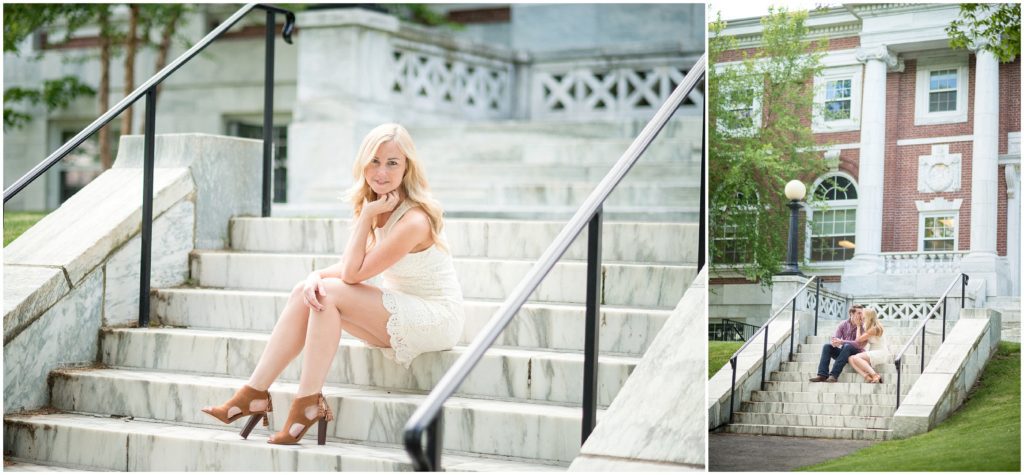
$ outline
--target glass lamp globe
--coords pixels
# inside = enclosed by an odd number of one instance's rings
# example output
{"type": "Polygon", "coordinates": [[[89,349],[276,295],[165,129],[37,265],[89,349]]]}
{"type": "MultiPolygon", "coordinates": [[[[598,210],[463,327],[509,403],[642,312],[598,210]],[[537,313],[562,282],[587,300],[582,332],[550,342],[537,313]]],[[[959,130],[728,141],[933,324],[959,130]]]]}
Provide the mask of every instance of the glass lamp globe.
{"type": "Polygon", "coordinates": [[[806,187],[801,181],[797,180],[792,180],[786,184],[785,191],[785,195],[788,199],[797,201],[801,200],[805,197],[806,191],[806,187]]]}

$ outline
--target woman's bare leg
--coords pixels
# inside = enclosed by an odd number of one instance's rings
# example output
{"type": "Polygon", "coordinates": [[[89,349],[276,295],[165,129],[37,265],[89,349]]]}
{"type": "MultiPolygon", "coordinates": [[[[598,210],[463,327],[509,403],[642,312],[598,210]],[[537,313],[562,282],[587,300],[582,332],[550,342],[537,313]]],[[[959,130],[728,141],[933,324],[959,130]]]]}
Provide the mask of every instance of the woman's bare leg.
{"type": "Polygon", "coordinates": [[[858,354],[850,357],[848,361],[849,365],[853,367],[858,374],[867,379],[869,374],[864,367],[864,361],[862,358],[862,354],[858,354]]]}

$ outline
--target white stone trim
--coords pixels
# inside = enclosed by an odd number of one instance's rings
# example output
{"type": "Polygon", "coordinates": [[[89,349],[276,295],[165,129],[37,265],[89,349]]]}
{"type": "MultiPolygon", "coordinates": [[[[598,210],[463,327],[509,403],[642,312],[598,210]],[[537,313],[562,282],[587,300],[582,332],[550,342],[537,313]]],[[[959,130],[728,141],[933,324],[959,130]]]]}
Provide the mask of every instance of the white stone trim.
{"type": "Polygon", "coordinates": [[[925,193],[950,192],[960,191],[961,185],[962,163],[962,154],[949,154],[949,144],[940,144],[932,146],[930,155],[919,155],[918,180],[918,192],[925,193]]]}
{"type": "Polygon", "coordinates": [[[916,200],[915,203],[918,211],[921,212],[946,211],[959,211],[963,200],[959,198],[951,201],[942,197],[938,197],[930,201],[916,200]]]}
{"type": "Polygon", "coordinates": [[[920,125],[945,124],[967,122],[968,87],[968,61],[966,55],[958,55],[932,58],[923,58],[918,61],[915,85],[915,108],[914,125],[920,125]],[[953,111],[929,112],[930,72],[943,69],[955,69],[957,73],[957,108],[953,111]]]}
{"type": "Polygon", "coordinates": [[[861,144],[859,143],[834,144],[828,145],[821,145],[813,147],[812,150],[818,151],[839,150],[861,149],[861,144]]]}
{"type": "Polygon", "coordinates": [[[814,84],[815,95],[814,104],[814,113],[811,130],[815,133],[860,130],[860,115],[863,87],[862,83],[863,75],[863,65],[857,64],[849,66],[825,69],[821,75],[814,77],[814,84]],[[849,119],[833,120],[826,120],[824,116],[827,89],[826,85],[830,81],[840,80],[849,79],[851,82],[850,115],[849,119]]]}
{"type": "Polygon", "coordinates": [[[953,143],[958,142],[972,142],[974,139],[974,135],[960,135],[956,136],[934,137],[925,138],[905,139],[897,140],[897,146],[925,145],[953,143]]]}
{"type": "Polygon", "coordinates": [[[1021,134],[1020,130],[1015,132],[1007,132],[1008,143],[1007,154],[1010,155],[1020,155],[1020,138],[1021,134]]]}

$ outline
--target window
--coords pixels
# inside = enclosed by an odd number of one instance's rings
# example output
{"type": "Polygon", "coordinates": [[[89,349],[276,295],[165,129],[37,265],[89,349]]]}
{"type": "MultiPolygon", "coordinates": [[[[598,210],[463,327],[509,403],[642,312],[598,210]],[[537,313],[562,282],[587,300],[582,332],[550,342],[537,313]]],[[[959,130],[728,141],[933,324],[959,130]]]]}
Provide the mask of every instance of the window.
{"type": "Polygon", "coordinates": [[[759,91],[751,89],[725,92],[727,98],[725,102],[725,108],[731,116],[727,121],[719,121],[719,127],[735,135],[752,135],[761,124],[761,113],[759,101],[759,91]]]}
{"type": "Polygon", "coordinates": [[[947,200],[940,197],[927,202],[923,201],[916,201],[916,205],[920,214],[919,229],[918,251],[929,252],[954,252],[958,250],[958,229],[959,209],[963,199],[947,200]]]}
{"type": "Polygon", "coordinates": [[[805,253],[811,262],[838,262],[851,259],[854,254],[853,244],[855,240],[857,190],[851,179],[844,175],[832,175],[822,179],[813,187],[815,200],[823,206],[817,210],[812,207],[807,207],[809,226],[808,238],[805,244],[805,253]]]}
{"type": "Polygon", "coordinates": [[[919,60],[916,83],[915,125],[924,125],[967,122],[967,88],[968,72],[967,57],[961,59],[939,58],[941,59],[925,58],[919,60]]]}
{"type": "Polygon", "coordinates": [[[849,119],[851,115],[851,108],[852,96],[851,91],[852,79],[842,79],[844,80],[827,81],[826,86],[825,119],[827,121],[849,119]]]}
{"type": "Polygon", "coordinates": [[[812,129],[816,133],[859,130],[862,72],[861,66],[848,66],[827,69],[814,79],[815,95],[815,108],[813,116],[812,129]]]}
{"type": "Polygon", "coordinates": [[[756,229],[759,217],[758,208],[759,200],[755,192],[747,194],[737,191],[738,205],[737,210],[716,220],[711,226],[711,238],[718,254],[712,257],[712,264],[726,266],[739,266],[753,262],[753,256],[747,232],[740,233],[742,227],[752,226],[756,229]],[[752,200],[749,196],[753,196],[752,200]]]}
{"type": "MultiPolygon", "coordinates": [[[[274,156],[273,160],[272,199],[273,203],[287,203],[287,125],[273,126],[274,156]]],[[[251,123],[247,121],[233,120],[227,123],[228,135],[238,137],[258,139],[263,139],[263,133],[262,118],[258,124],[251,123]]],[[[279,124],[282,121],[274,119],[279,124]]]]}
{"type": "Polygon", "coordinates": [[[955,111],[956,107],[957,87],[957,76],[955,68],[946,70],[930,71],[929,92],[929,112],[938,112],[955,111]]]}
{"type": "Polygon", "coordinates": [[[956,227],[956,215],[942,215],[940,216],[924,216],[924,233],[922,247],[922,251],[956,251],[955,235],[956,227]]]}
{"type": "Polygon", "coordinates": [[[734,224],[726,224],[721,226],[719,236],[715,236],[720,252],[719,261],[714,264],[727,265],[733,265],[749,263],[752,259],[749,255],[749,249],[744,238],[739,237],[737,233],[738,226],[734,224]]]}

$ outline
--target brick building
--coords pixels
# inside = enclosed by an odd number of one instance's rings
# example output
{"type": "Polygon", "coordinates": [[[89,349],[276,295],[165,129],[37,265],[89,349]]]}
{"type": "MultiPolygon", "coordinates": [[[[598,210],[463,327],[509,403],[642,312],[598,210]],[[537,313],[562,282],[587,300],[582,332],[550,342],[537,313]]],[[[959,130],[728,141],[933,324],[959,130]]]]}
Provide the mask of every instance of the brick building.
{"type": "MultiPolygon", "coordinates": [[[[832,289],[860,300],[938,297],[959,272],[969,273],[976,302],[1020,294],[1020,57],[1003,64],[989,51],[950,49],[945,28],[959,15],[958,5],[886,4],[849,4],[812,12],[807,22],[814,38],[829,38],[823,73],[815,79],[815,101],[824,112],[814,115],[810,125],[830,170],[808,184],[808,193],[821,192],[830,199],[825,211],[804,208],[812,223],[801,231],[804,258],[800,268],[807,274],[821,275],[832,289]]],[[[767,318],[771,295],[757,283],[745,282],[721,268],[711,281],[710,318],[737,318],[755,324],[767,318]]],[[[740,49],[757,49],[761,30],[760,17],[730,21],[723,34],[737,37],[740,49]]],[[[722,66],[741,57],[739,49],[734,55],[726,54],[722,66]]]]}

